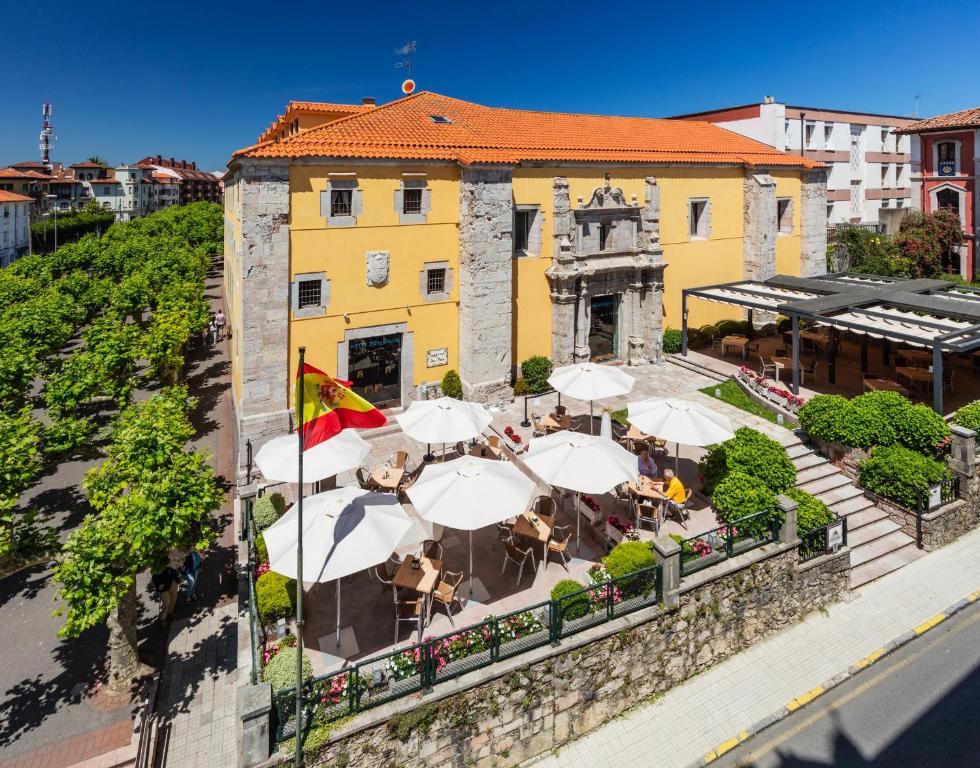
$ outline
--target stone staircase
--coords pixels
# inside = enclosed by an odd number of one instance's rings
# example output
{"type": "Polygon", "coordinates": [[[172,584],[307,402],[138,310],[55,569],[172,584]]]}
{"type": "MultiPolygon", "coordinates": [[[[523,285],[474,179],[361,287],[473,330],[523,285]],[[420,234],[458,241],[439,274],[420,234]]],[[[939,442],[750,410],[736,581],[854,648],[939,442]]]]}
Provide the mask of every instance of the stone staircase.
{"type": "Polygon", "coordinates": [[[679,353],[667,354],[666,361],[683,369],[694,372],[718,382],[723,382],[737,374],[739,366],[734,366],[724,361],[716,360],[706,356],[691,352],[686,358],[679,353]]]}
{"type": "Polygon", "coordinates": [[[849,577],[849,587],[854,589],[897,569],[923,556],[924,552],[916,548],[914,539],[900,531],[900,526],[891,520],[885,512],[875,506],[851,480],[827,459],[807,446],[794,433],[789,442],[783,441],[789,455],[797,470],[797,487],[819,498],[840,517],[847,519],[848,544],[851,550],[851,571],[849,577]]]}

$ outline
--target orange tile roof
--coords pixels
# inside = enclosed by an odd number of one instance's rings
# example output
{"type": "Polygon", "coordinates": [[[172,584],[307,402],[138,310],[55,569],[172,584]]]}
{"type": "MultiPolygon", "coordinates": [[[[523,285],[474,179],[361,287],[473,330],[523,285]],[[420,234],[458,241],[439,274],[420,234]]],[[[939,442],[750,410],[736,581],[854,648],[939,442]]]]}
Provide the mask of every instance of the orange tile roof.
{"type": "Polygon", "coordinates": [[[51,180],[51,176],[33,171],[19,171],[11,167],[6,168],[0,168],[0,177],[7,178],[30,179],[49,181],[51,180]]]}
{"type": "Polygon", "coordinates": [[[70,165],[69,167],[74,169],[75,168],[89,169],[90,168],[103,168],[104,166],[93,162],[85,161],[70,165]]]}
{"type": "Polygon", "coordinates": [[[376,105],[361,105],[332,103],[297,101],[290,101],[287,106],[287,111],[291,109],[299,111],[326,112],[338,112],[354,114],[375,109],[376,105]]]}
{"type": "Polygon", "coordinates": [[[980,106],[955,112],[915,122],[896,132],[909,134],[936,130],[960,128],[971,128],[980,127],[980,106]]]}
{"type": "Polygon", "coordinates": [[[11,192],[10,191],[0,190],[0,203],[13,202],[33,202],[32,198],[11,192]]]}
{"type": "Polygon", "coordinates": [[[492,108],[425,91],[288,137],[279,142],[263,142],[238,151],[233,157],[282,158],[317,156],[323,157],[440,160],[464,164],[481,163],[514,164],[527,161],[564,161],[678,164],[730,164],[755,166],[820,167],[820,163],[781,151],[706,122],[562,113],[492,108]],[[437,124],[430,118],[433,114],[447,117],[450,124],[437,124]]]}

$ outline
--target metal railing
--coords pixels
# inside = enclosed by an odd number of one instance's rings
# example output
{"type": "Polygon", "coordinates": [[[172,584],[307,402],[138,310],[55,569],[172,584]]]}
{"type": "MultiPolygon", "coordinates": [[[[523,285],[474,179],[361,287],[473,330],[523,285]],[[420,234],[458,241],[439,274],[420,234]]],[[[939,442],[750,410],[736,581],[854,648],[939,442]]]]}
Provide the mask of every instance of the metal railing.
{"type": "MultiPolygon", "coordinates": [[[[559,644],[561,639],[643,608],[659,604],[662,599],[662,571],[658,564],[585,588],[578,592],[497,616],[488,616],[480,623],[355,663],[342,670],[310,679],[303,686],[303,720],[305,728],[315,722],[324,722],[366,710],[411,694],[432,689],[435,685],[542,646],[559,644]]],[[[274,736],[276,743],[295,737],[295,687],[277,690],[273,695],[274,736]]]]}
{"type": "Polygon", "coordinates": [[[259,658],[259,646],[257,620],[258,614],[254,575],[257,564],[255,542],[255,530],[252,520],[252,513],[253,497],[245,499],[245,507],[244,522],[247,541],[248,556],[247,561],[248,599],[249,625],[252,666],[250,673],[251,682],[254,686],[258,681],[260,667],[259,658]]]}
{"type": "Polygon", "coordinates": [[[765,511],[747,516],[700,534],[680,540],[681,552],[680,577],[689,575],[730,558],[750,551],[777,540],[778,536],[778,527],[767,520],[772,515],[765,511]]]}
{"type": "Polygon", "coordinates": [[[840,223],[833,225],[830,229],[830,233],[837,234],[847,231],[849,229],[862,229],[877,234],[882,234],[885,230],[885,225],[880,223],[840,223]]]}
{"type": "Polygon", "coordinates": [[[528,406],[528,399],[538,398],[557,393],[557,405],[561,407],[561,393],[554,389],[550,389],[542,392],[528,394],[523,396],[524,402],[524,417],[521,423],[520,423],[522,427],[527,428],[532,426],[532,423],[529,417],[528,406]]]}
{"type": "Polygon", "coordinates": [[[924,548],[922,517],[931,510],[948,504],[960,498],[960,475],[955,472],[940,481],[937,489],[935,484],[928,489],[919,491],[916,513],[916,546],[920,549],[924,548]]]}
{"type": "Polygon", "coordinates": [[[823,526],[799,534],[800,544],[798,549],[799,555],[799,562],[804,562],[826,554],[830,551],[827,546],[827,530],[842,523],[842,546],[847,546],[847,517],[842,517],[823,526]]]}

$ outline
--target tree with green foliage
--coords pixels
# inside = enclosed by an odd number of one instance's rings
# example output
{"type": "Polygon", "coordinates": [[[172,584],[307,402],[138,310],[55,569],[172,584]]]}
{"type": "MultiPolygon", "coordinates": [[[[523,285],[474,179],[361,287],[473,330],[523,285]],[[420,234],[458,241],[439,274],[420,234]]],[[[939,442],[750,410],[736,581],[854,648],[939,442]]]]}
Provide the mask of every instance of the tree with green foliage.
{"type": "Polygon", "coordinates": [[[100,155],[96,154],[87,158],[86,161],[87,162],[96,164],[104,168],[109,168],[109,163],[100,155]]]}
{"type": "Polygon", "coordinates": [[[712,494],[714,489],[730,472],[739,471],[760,479],[773,493],[780,493],[796,483],[796,470],[785,449],[781,444],[758,431],[747,427],[737,429],[734,437],[718,445],[711,446],[699,464],[699,470],[705,479],[705,491],[712,494]]]}
{"type": "Polygon", "coordinates": [[[70,536],[64,548],[64,557],[55,570],[55,579],[60,583],[58,612],[66,617],[59,636],[76,636],[99,623],[109,623],[110,677],[115,684],[132,679],[138,672],[136,609],[136,576],[147,570],[158,571],[166,565],[170,550],[206,546],[213,537],[211,513],[219,507],[223,497],[205,452],[189,450],[185,444],[194,433],[187,414],[193,404],[184,388],[174,387],[125,409],[115,423],[106,461],[88,474],[83,484],[90,504],[94,510],[70,536]]]}
{"type": "Polygon", "coordinates": [[[960,408],[954,415],[952,421],[956,425],[977,431],[980,430],[980,400],[976,400],[960,408]]]}
{"type": "Polygon", "coordinates": [[[953,271],[954,258],[954,249],[963,243],[963,232],[962,225],[957,215],[949,211],[942,210],[932,213],[911,210],[905,214],[900,225],[899,233],[894,237],[894,244],[913,266],[915,277],[926,277],[937,278],[948,272],[953,271]]]}
{"type": "Polygon", "coordinates": [[[537,355],[528,358],[521,363],[521,375],[526,384],[529,393],[537,393],[544,392],[551,388],[548,379],[551,374],[552,368],[551,360],[545,356],[537,355]]]}
{"type": "Polygon", "coordinates": [[[450,369],[444,376],[441,383],[442,394],[447,397],[458,399],[462,399],[463,395],[462,383],[458,373],[454,369],[450,369]]]}
{"type": "Polygon", "coordinates": [[[20,494],[29,487],[41,470],[40,449],[41,426],[31,418],[29,409],[13,414],[0,412],[0,556],[10,552],[16,547],[15,532],[15,514],[20,494]]]}

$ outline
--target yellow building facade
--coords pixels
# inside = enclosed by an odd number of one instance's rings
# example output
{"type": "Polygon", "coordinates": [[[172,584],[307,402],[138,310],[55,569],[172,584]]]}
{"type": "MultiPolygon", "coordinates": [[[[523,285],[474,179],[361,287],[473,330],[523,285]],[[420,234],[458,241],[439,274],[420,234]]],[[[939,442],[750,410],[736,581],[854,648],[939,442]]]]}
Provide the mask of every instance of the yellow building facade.
{"type": "MultiPolygon", "coordinates": [[[[433,396],[450,368],[459,371],[467,398],[488,401],[507,399],[522,360],[540,354],[559,364],[596,358],[640,367],[661,360],[663,330],[680,327],[682,288],[783,274],[813,274],[824,271],[819,241],[821,172],[805,162],[712,126],[689,129],[674,121],[641,121],[624,134],[642,141],[649,159],[625,161],[616,153],[627,138],[609,137],[609,148],[561,150],[568,157],[543,158],[550,146],[463,149],[459,130],[447,136],[452,147],[438,144],[440,119],[466,126],[464,139],[472,144],[475,124],[501,121],[509,133],[530,132],[514,141],[533,145],[542,127],[523,125],[549,113],[518,113],[513,127],[511,110],[492,110],[430,94],[412,97],[243,151],[232,160],[226,183],[226,292],[232,337],[232,369],[240,441],[259,441],[288,427],[292,375],[302,346],[308,363],[352,383],[356,391],[382,407],[405,407],[411,400],[433,396]],[[674,151],[660,159],[644,131],[662,134],[665,145],[689,141],[692,153],[717,140],[716,159],[674,151]]],[[[698,302],[687,319],[695,326],[737,316],[735,308],[698,302]]],[[[625,119],[584,116],[599,122],[625,119]]]]}

